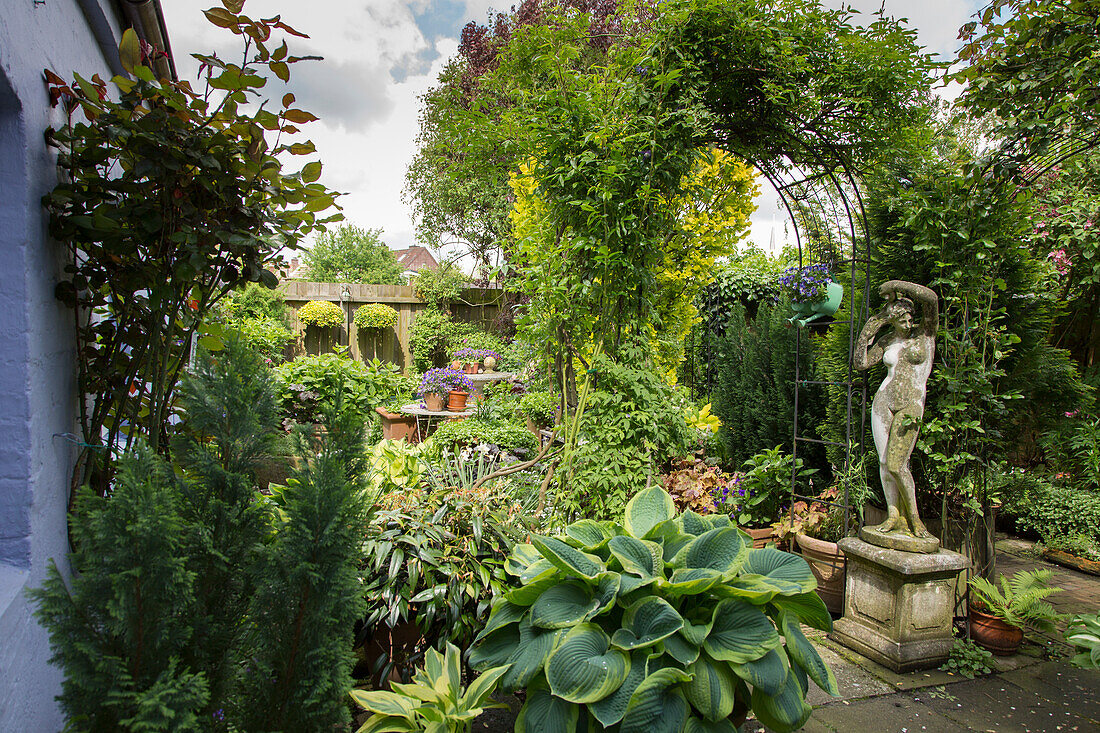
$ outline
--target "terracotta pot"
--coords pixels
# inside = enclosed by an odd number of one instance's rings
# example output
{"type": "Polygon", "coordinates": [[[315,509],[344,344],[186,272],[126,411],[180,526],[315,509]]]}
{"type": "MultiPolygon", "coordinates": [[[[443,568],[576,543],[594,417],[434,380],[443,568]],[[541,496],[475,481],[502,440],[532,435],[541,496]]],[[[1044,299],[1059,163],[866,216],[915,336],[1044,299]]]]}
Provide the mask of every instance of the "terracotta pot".
{"type": "Polygon", "coordinates": [[[422,396],[427,410],[437,412],[444,410],[444,401],[442,395],[431,392],[427,392],[422,396]]]}
{"type": "Polygon", "coordinates": [[[767,544],[775,542],[776,539],[774,527],[769,527],[758,529],[747,528],[741,527],[753,538],[753,549],[759,549],[764,548],[767,544]]]}
{"type": "Polygon", "coordinates": [[[836,543],[826,541],[800,534],[796,538],[796,542],[818,582],[817,593],[831,613],[840,614],[844,613],[844,599],[846,575],[846,557],[836,543]]]}
{"type": "Polygon", "coordinates": [[[383,438],[393,440],[403,439],[410,443],[416,443],[416,417],[409,415],[388,412],[383,408],[379,407],[374,409],[382,417],[383,438]]]}
{"type": "Polygon", "coordinates": [[[496,359],[490,356],[483,359],[483,365],[486,372],[490,372],[495,371],[496,365],[496,359]]]}
{"type": "Polygon", "coordinates": [[[463,367],[464,373],[469,374],[474,374],[478,373],[479,365],[475,362],[470,363],[465,363],[463,367]]]}
{"type": "Polygon", "coordinates": [[[1008,624],[1002,620],[986,613],[971,606],[969,610],[969,616],[970,634],[973,641],[994,654],[1000,656],[1007,656],[1015,654],[1021,645],[1023,634],[1023,630],[1008,624]]]}
{"type": "Polygon", "coordinates": [[[449,411],[460,412],[465,411],[469,392],[453,390],[449,392],[447,408],[449,411]]]}
{"type": "Polygon", "coordinates": [[[456,370],[463,370],[463,364],[460,360],[456,360],[451,362],[450,367],[456,370]]]}

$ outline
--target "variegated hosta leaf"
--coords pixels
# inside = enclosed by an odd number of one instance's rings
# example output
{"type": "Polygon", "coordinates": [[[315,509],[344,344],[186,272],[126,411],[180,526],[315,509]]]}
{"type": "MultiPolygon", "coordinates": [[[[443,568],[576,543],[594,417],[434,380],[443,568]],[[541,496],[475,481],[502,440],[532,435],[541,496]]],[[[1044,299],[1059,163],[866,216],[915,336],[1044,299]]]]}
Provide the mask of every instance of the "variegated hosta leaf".
{"type": "Polygon", "coordinates": [[[642,578],[664,577],[664,564],[661,545],[655,542],[641,540],[633,537],[625,536],[613,537],[609,542],[608,546],[612,554],[622,566],[624,573],[634,574],[642,578]]]}
{"type": "Polygon", "coordinates": [[[714,514],[705,517],[711,529],[734,526],[733,525],[728,515],[721,514],[714,514]]]}
{"type": "Polygon", "coordinates": [[[791,615],[797,616],[802,624],[831,633],[833,626],[831,615],[819,595],[815,591],[792,596],[776,596],[772,601],[772,605],[784,612],[791,615]]]}
{"type": "Polygon", "coordinates": [[[622,627],[615,631],[612,637],[612,645],[622,649],[633,649],[651,646],[679,631],[683,626],[684,620],[676,610],[665,600],[655,595],[639,601],[628,608],[623,618],[622,627]]]}
{"type": "Polygon", "coordinates": [[[631,696],[646,676],[647,656],[651,650],[635,650],[630,654],[631,663],[629,672],[627,677],[617,690],[603,699],[589,705],[589,709],[603,727],[608,728],[620,722],[624,715],[631,696]]]}
{"type": "Polygon", "coordinates": [[[487,707],[507,707],[506,705],[496,704],[489,704],[489,697],[496,687],[497,682],[509,669],[508,665],[491,669],[483,673],[471,682],[466,691],[458,701],[457,711],[468,715],[472,718],[477,716],[487,707]]]}
{"type": "Polygon", "coordinates": [[[688,715],[689,707],[679,683],[691,680],[690,675],[679,669],[667,668],[652,673],[645,678],[635,691],[629,702],[620,727],[620,733],[679,733],[685,724],[688,715]]]}
{"type": "Polygon", "coordinates": [[[803,669],[807,674],[821,689],[834,696],[839,696],[839,692],[836,679],[831,669],[825,664],[817,650],[802,632],[798,619],[784,611],[781,615],[781,627],[786,643],[787,654],[793,662],[803,669]]]}
{"type": "Polygon", "coordinates": [[[505,564],[505,569],[508,574],[519,577],[530,565],[543,558],[532,544],[516,544],[508,557],[505,564]]]}
{"type": "Polygon", "coordinates": [[[700,648],[698,644],[694,644],[686,640],[680,632],[664,639],[662,642],[665,652],[685,667],[689,665],[698,659],[700,652],[700,648]]]}
{"type": "Polygon", "coordinates": [[[683,532],[677,520],[671,519],[660,523],[650,531],[648,539],[659,543],[662,547],[662,556],[664,563],[669,564],[677,552],[693,540],[693,536],[683,532]]]}
{"type": "Polygon", "coordinates": [[[769,583],[777,587],[780,595],[789,596],[805,593],[816,589],[817,581],[806,561],[798,556],[772,548],[750,550],[741,568],[741,576],[756,574],[764,576],[769,583]]]}
{"type": "Polygon", "coordinates": [[[531,619],[533,624],[542,628],[553,629],[571,627],[589,618],[600,606],[600,601],[594,597],[594,589],[580,581],[566,581],[548,588],[531,607],[531,619]]]}
{"type": "Polygon", "coordinates": [[[617,598],[619,597],[622,577],[619,573],[608,571],[597,576],[597,585],[593,595],[598,603],[596,610],[590,615],[589,619],[607,612],[613,609],[617,598]]]}
{"type": "Polygon", "coordinates": [[[590,519],[583,519],[564,528],[565,542],[586,552],[593,552],[605,546],[615,534],[605,525],[590,519]]]}
{"type": "Polygon", "coordinates": [[[610,648],[610,639],[600,627],[591,623],[583,623],[571,629],[550,656],[546,664],[546,677],[555,696],[576,703],[589,703],[603,699],[619,688],[629,673],[630,659],[625,652],[610,648]]]}
{"type": "Polygon", "coordinates": [[[686,640],[695,645],[701,645],[713,627],[714,619],[713,612],[707,615],[706,620],[701,620],[696,616],[685,619],[684,629],[680,632],[686,640]]]}
{"type": "Polygon", "coordinates": [[[520,624],[513,623],[498,628],[488,633],[483,631],[475,638],[469,656],[469,664],[474,670],[482,671],[509,663],[509,659],[520,641],[520,624]]]}
{"type": "Polygon", "coordinates": [[[581,708],[553,695],[550,690],[545,678],[539,677],[528,686],[526,702],[521,709],[515,724],[515,733],[556,733],[571,732],[575,730],[581,708]]]}
{"type": "Polygon", "coordinates": [[[679,568],[715,570],[729,577],[736,571],[744,559],[748,550],[743,536],[735,528],[720,528],[706,531],[694,539],[677,553],[672,562],[673,567],[679,568]]]}
{"type": "Polygon", "coordinates": [[[492,606],[489,618],[479,635],[480,636],[486,635],[499,628],[509,624],[518,622],[529,609],[524,606],[515,604],[503,599],[495,602],[492,606]]]}
{"type": "Polygon", "coordinates": [[[790,669],[789,661],[786,654],[780,649],[772,649],[762,657],[733,667],[735,673],[748,683],[755,689],[759,688],[765,693],[771,695],[777,694],[785,685],[790,669]]]}
{"type": "Polygon", "coordinates": [[[639,539],[645,539],[647,534],[660,523],[675,518],[675,506],[670,494],[659,486],[653,486],[636,494],[628,503],[625,510],[624,521],[625,528],[630,535],[639,539]]]}
{"type": "Polygon", "coordinates": [[[763,605],[777,597],[780,591],[779,587],[770,583],[765,576],[757,574],[743,575],[728,580],[714,591],[717,596],[725,598],[739,598],[755,605],[763,605]]]}
{"type": "Polygon", "coordinates": [[[644,578],[629,574],[621,574],[620,591],[620,596],[624,596],[640,588],[657,582],[658,578],[654,577],[644,578]]]}
{"type": "Polygon", "coordinates": [[[419,705],[418,700],[393,692],[377,690],[375,691],[351,690],[350,695],[358,705],[368,711],[386,716],[398,716],[411,719],[415,710],[419,705]]]}
{"type": "Polygon", "coordinates": [[[687,668],[687,672],[693,676],[692,680],[683,686],[688,700],[701,715],[709,721],[719,721],[728,717],[732,713],[736,700],[736,678],[728,663],[714,660],[703,654],[687,668]]]}
{"type": "Polygon", "coordinates": [[[511,603],[522,606],[531,606],[542,594],[546,590],[562,582],[563,578],[557,568],[550,566],[549,570],[531,581],[526,581],[519,588],[515,588],[505,594],[504,598],[511,603]]]}
{"type": "Polygon", "coordinates": [[[528,685],[533,678],[544,670],[546,661],[557,645],[565,637],[566,631],[545,629],[533,626],[529,616],[519,624],[519,641],[507,660],[510,667],[501,680],[502,687],[509,691],[522,688],[528,685]]]}
{"type": "Polygon", "coordinates": [[[548,560],[541,557],[534,562],[519,574],[520,581],[525,584],[546,576],[551,573],[557,573],[557,568],[548,560]]]}
{"type": "Polygon", "coordinates": [[[686,535],[699,536],[712,528],[705,518],[691,510],[686,510],[681,515],[679,519],[680,525],[686,535]]]}
{"type": "Polygon", "coordinates": [[[695,595],[704,593],[722,582],[723,576],[720,571],[701,568],[681,568],[674,571],[668,581],[662,581],[658,580],[658,584],[668,595],[676,597],[687,595],[695,595]]]}
{"type": "Polygon", "coordinates": [[[775,733],[791,733],[803,726],[813,710],[805,701],[803,690],[795,674],[789,674],[784,685],[777,695],[768,695],[761,687],[753,688],[751,696],[751,707],[758,720],[775,733]]]}
{"type": "Polygon", "coordinates": [[[727,599],[718,603],[714,611],[712,629],[703,643],[703,649],[715,659],[736,664],[742,664],[759,658],[780,644],[780,637],[769,618],[757,607],[736,599],[727,599]]]}
{"type": "Polygon", "coordinates": [[[370,717],[361,727],[357,729],[355,733],[416,733],[422,729],[419,724],[405,718],[375,714],[370,717]]]}
{"type": "Polygon", "coordinates": [[[715,722],[708,721],[693,717],[689,717],[684,729],[684,733],[738,733],[738,729],[728,720],[722,720],[715,722]]]}
{"type": "Polygon", "coordinates": [[[532,542],[549,562],[567,574],[591,580],[606,569],[598,557],[584,553],[556,538],[545,537],[533,535],[532,542]]]}

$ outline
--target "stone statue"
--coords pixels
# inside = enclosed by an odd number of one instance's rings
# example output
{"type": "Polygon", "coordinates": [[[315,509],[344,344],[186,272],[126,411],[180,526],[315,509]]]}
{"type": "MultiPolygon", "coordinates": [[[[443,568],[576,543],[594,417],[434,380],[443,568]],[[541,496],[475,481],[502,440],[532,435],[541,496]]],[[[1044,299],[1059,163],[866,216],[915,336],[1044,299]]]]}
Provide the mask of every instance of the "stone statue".
{"type": "Polygon", "coordinates": [[[930,288],[908,282],[893,280],[880,285],[879,293],[888,300],[883,310],[869,318],[860,333],[853,357],[853,367],[864,371],[882,361],[889,372],[874,396],[871,413],[872,434],[879,459],[880,476],[888,508],[887,520],[879,526],[861,528],[860,537],[871,544],[909,552],[937,552],[939,540],[928,531],[918,515],[914,482],[909,463],[918,435],[920,421],[923,416],[927,381],[932,368],[938,324],[938,297],[930,288]],[[872,345],[879,331],[888,324],[892,329],[872,345]],[[920,320],[915,320],[919,303],[920,320]]]}

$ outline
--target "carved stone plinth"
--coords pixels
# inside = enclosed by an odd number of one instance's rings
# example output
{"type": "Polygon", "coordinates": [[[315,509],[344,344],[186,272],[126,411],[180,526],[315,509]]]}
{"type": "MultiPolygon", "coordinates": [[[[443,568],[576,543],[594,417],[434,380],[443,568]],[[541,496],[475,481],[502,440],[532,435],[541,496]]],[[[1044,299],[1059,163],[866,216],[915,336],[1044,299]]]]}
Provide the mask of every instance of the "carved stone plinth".
{"type": "Polygon", "coordinates": [[[835,623],[831,636],[834,640],[899,673],[938,666],[946,660],[953,643],[952,627],[954,600],[953,579],[970,564],[966,557],[944,549],[933,553],[913,553],[875,546],[856,538],[844,538],[838,545],[848,558],[844,616],[835,623]]]}

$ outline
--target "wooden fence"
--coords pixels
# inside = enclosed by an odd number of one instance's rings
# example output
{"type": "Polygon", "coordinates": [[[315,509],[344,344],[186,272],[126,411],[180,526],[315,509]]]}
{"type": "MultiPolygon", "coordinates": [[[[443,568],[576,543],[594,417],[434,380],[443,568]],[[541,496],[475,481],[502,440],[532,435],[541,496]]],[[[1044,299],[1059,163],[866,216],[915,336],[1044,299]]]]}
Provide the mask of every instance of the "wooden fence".
{"type": "MultiPolygon", "coordinates": [[[[409,334],[415,315],[428,306],[416,296],[414,287],[407,286],[324,283],[290,280],[282,283],[280,287],[291,313],[290,324],[298,337],[288,357],[329,352],[337,345],[349,346],[353,358],[367,360],[375,358],[397,364],[406,373],[413,365],[409,334]],[[297,312],[305,303],[313,300],[332,301],[344,311],[345,323],[339,328],[306,327],[298,320],[297,312]],[[353,320],[355,310],[366,303],[384,303],[398,311],[398,324],[380,333],[358,329],[353,320]]],[[[452,305],[451,312],[456,321],[479,323],[486,328],[496,319],[502,294],[502,290],[469,288],[462,293],[460,302],[452,305]]]]}

